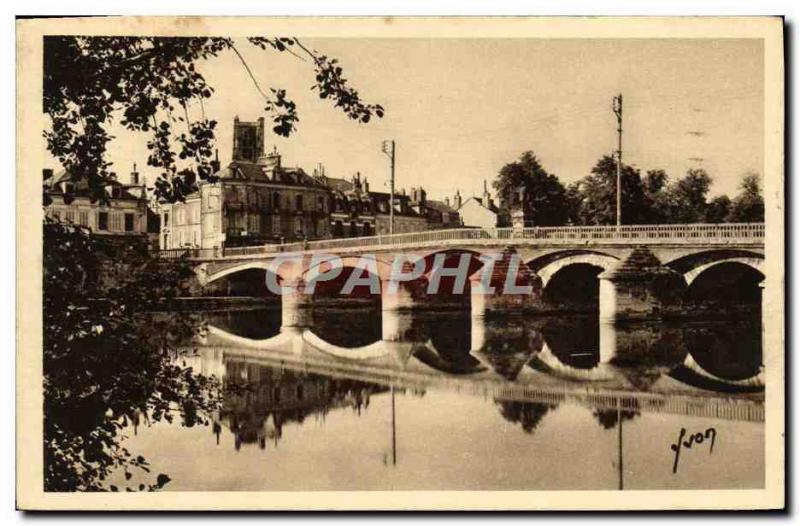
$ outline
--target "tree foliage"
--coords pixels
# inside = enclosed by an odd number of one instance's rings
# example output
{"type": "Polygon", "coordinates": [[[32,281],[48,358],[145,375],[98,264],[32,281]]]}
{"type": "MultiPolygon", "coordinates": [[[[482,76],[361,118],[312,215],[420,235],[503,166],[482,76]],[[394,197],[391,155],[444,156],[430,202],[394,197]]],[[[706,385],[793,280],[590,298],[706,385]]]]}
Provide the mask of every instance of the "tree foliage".
{"type": "Polygon", "coordinates": [[[513,207],[521,207],[536,225],[557,225],[564,224],[568,217],[567,193],[565,188],[556,176],[547,172],[542,166],[532,151],[526,151],[520,156],[519,160],[505,165],[500,171],[498,176],[493,185],[498,194],[502,208],[506,214],[513,207]]]}
{"type": "MultiPolygon", "coordinates": [[[[92,491],[121,489],[107,482],[110,474],[123,472],[128,481],[136,470],[151,471],[147,460],[127,450],[122,444],[125,432],[140,421],[171,421],[179,414],[183,425],[208,424],[205,414],[218,406],[217,381],[196,374],[177,359],[177,346],[192,338],[199,326],[189,315],[173,314],[169,316],[156,312],[162,301],[185,293],[184,285],[192,272],[186,264],[166,263],[151,259],[144,246],[111,245],[94,238],[81,228],[48,221],[44,228],[43,361],[44,383],[44,485],[46,491],[92,491]]],[[[159,474],[153,482],[126,489],[153,490],[164,486],[170,480],[166,474],[159,474]]]]}
{"type": "MultiPolygon", "coordinates": [[[[577,186],[579,202],[577,207],[575,221],[580,224],[589,225],[603,225],[616,224],[616,184],[617,172],[616,161],[610,154],[602,157],[592,169],[590,174],[581,180],[577,186]]],[[[621,172],[622,189],[622,221],[627,224],[636,224],[648,221],[648,209],[644,188],[639,170],[623,164],[621,172]]]]}
{"type": "Polygon", "coordinates": [[[705,221],[708,223],[721,223],[725,222],[730,212],[731,204],[731,199],[726,195],[720,195],[711,200],[708,204],[706,211],[705,221]]]}
{"type": "MultiPolygon", "coordinates": [[[[126,129],[150,134],[148,164],[161,170],[155,185],[156,196],[172,201],[180,200],[196,189],[198,180],[213,180],[212,159],[216,122],[204,115],[192,121],[186,108],[194,102],[201,104],[213,95],[214,89],[196,68],[197,63],[230,51],[239,59],[265,100],[265,110],[272,118],[276,135],[290,136],[299,120],[296,104],[288,98],[285,90],[273,87],[268,92],[263,90],[231,38],[213,37],[119,37],[47,36],[44,40],[43,109],[52,124],[44,133],[49,150],[76,180],[86,179],[94,199],[105,200],[104,185],[116,175],[106,157],[107,144],[113,139],[108,130],[115,118],[126,129]]],[[[295,38],[250,37],[246,42],[263,50],[289,53],[312,63],[315,75],[312,89],[317,91],[321,99],[328,99],[349,118],[365,124],[372,116],[383,117],[383,106],[363,102],[357,91],[350,86],[338,61],[308,48],[295,38]]]]}
{"type": "MultiPolygon", "coordinates": [[[[759,175],[752,173],[746,175],[742,181],[739,194],[733,200],[723,195],[707,200],[713,178],[702,168],[689,169],[681,179],[670,181],[669,175],[662,169],[647,170],[643,178],[639,169],[623,164],[622,171],[622,224],[660,224],[681,223],[760,222],[764,220],[764,208],[759,175]]],[[[504,166],[493,183],[500,198],[502,211],[507,215],[511,207],[522,205],[533,224],[543,226],[567,224],[590,225],[607,225],[616,223],[616,159],[608,155],[602,157],[587,176],[565,187],[556,176],[548,173],[532,152],[526,151],[517,160],[504,166]]]]}
{"type": "Polygon", "coordinates": [[[743,179],[740,185],[740,192],[732,201],[729,214],[727,218],[728,222],[764,222],[764,203],[761,188],[760,178],[758,174],[752,173],[748,173],[743,179]]]}

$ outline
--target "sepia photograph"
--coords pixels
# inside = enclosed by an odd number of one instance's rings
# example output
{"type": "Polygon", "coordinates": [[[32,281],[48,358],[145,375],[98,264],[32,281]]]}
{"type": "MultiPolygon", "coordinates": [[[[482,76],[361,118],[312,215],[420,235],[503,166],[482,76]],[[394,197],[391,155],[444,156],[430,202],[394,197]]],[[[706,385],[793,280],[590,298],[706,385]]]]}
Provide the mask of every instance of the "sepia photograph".
{"type": "Polygon", "coordinates": [[[21,509],[775,509],[784,507],[784,298],[783,21],[780,17],[702,18],[414,18],[97,17],[17,20],[17,503],[21,509]]]}

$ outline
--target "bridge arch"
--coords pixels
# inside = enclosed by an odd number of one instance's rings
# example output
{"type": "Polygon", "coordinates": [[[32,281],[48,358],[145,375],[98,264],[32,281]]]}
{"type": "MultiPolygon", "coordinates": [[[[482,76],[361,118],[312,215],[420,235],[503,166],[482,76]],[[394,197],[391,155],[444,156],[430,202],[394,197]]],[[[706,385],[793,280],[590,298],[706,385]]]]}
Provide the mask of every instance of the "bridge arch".
{"type": "Polygon", "coordinates": [[[720,265],[725,264],[735,263],[749,267],[759,272],[762,276],[765,274],[764,259],[755,257],[731,257],[701,264],[691,269],[684,273],[684,277],[688,286],[691,286],[700,275],[709,270],[720,265]]]}
{"type": "Polygon", "coordinates": [[[614,267],[619,261],[617,257],[598,252],[582,251],[569,251],[563,253],[562,257],[553,258],[553,256],[547,256],[528,262],[528,266],[535,270],[538,275],[541,279],[543,290],[549,283],[556,274],[566,268],[573,265],[587,265],[600,268],[603,271],[607,271],[614,267]],[[547,262],[537,264],[538,261],[547,258],[547,262]]]}
{"type": "Polygon", "coordinates": [[[695,252],[666,262],[664,265],[682,274],[690,287],[703,272],[725,263],[737,263],[749,267],[763,275],[765,271],[763,254],[755,251],[739,249],[718,249],[695,252]]]}
{"type": "Polygon", "coordinates": [[[268,260],[260,260],[258,261],[247,261],[242,263],[229,266],[205,276],[204,283],[209,284],[227,276],[251,269],[258,269],[268,271],[270,263],[268,260]]]}

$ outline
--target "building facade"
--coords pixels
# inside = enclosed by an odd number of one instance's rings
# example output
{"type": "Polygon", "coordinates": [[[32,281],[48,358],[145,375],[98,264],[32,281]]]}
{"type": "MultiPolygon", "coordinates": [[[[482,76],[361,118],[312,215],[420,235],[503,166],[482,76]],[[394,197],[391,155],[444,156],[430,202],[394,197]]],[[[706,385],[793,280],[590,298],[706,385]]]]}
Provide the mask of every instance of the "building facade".
{"type": "Polygon", "coordinates": [[[461,219],[459,213],[451,206],[448,197],[443,201],[432,200],[427,198],[427,194],[423,187],[412,187],[410,194],[410,205],[415,212],[426,219],[428,230],[458,228],[462,226],[461,219]]]}
{"type": "Polygon", "coordinates": [[[212,248],[288,242],[329,237],[329,190],[322,182],[304,172],[301,168],[285,167],[277,150],[264,155],[264,118],[254,122],[242,122],[237,117],[234,122],[233,159],[224,169],[217,165],[216,182],[200,182],[198,191],[192,194],[182,203],[161,203],[161,249],[186,248],[212,248]]]}
{"type": "Polygon", "coordinates": [[[462,203],[462,199],[459,192],[456,194],[457,210],[465,227],[482,228],[493,228],[499,226],[500,211],[492,198],[485,181],[484,182],[484,188],[482,197],[471,197],[462,203]]]}
{"type": "Polygon", "coordinates": [[[117,236],[146,237],[148,233],[148,225],[152,226],[152,215],[148,216],[148,206],[145,186],[139,182],[139,175],[134,165],[130,184],[124,184],[115,180],[108,183],[105,188],[107,198],[106,202],[97,201],[92,202],[85,178],[76,180],[68,171],[63,170],[57,174],[48,169],[43,170],[44,185],[50,202],[45,206],[45,214],[49,217],[65,222],[86,227],[94,234],[105,236],[117,236]]]}
{"type": "Polygon", "coordinates": [[[410,197],[403,190],[394,196],[393,230],[389,227],[393,217],[390,211],[391,197],[389,193],[370,191],[367,178],[358,173],[349,180],[338,178],[328,178],[323,174],[317,179],[328,187],[331,194],[330,233],[333,238],[350,237],[358,237],[389,234],[391,229],[394,233],[406,233],[428,230],[428,223],[425,216],[417,212],[412,205],[410,197]]]}

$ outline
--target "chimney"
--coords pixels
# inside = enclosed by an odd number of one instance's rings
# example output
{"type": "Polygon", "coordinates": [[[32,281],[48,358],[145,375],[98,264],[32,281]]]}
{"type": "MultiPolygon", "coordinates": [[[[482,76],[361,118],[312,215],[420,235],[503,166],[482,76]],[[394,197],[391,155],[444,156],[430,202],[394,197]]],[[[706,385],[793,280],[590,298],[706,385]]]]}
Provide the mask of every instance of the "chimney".
{"type": "Polygon", "coordinates": [[[459,190],[458,189],[454,198],[454,208],[459,209],[462,205],[462,197],[459,190]]]}
{"type": "Polygon", "coordinates": [[[450,205],[450,199],[449,197],[445,197],[444,200],[444,204],[449,207],[450,205]]]}
{"type": "Polygon", "coordinates": [[[484,206],[489,206],[491,201],[491,196],[488,190],[487,182],[485,179],[483,182],[484,189],[483,187],[483,202],[484,206]]]}
{"type": "Polygon", "coordinates": [[[364,191],[365,193],[369,193],[369,184],[366,176],[364,179],[364,191]]]}
{"type": "Polygon", "coordinates": [[[131,179],[131,184],[137,187],[140,183],[139,176],[140,175],[137,169],[135,161],[133,164],[133,169],[130,175],[131,179]]]}

